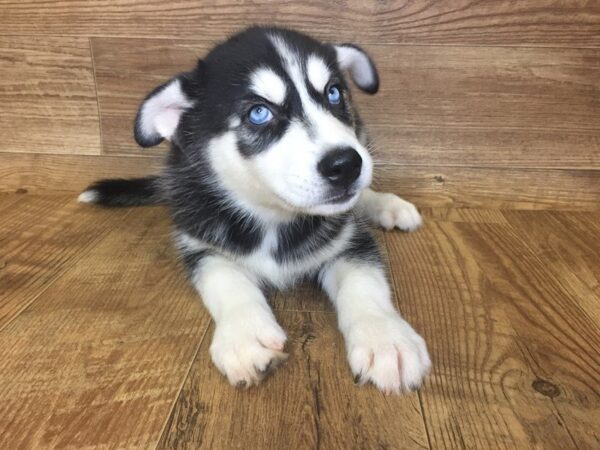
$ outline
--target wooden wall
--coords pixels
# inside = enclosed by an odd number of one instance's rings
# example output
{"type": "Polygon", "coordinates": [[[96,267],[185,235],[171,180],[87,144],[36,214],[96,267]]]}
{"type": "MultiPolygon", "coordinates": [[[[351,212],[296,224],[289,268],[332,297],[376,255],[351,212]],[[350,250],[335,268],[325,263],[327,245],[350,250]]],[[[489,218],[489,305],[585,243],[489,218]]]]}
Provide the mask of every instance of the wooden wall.
{"type": "Polygon", "coordinates": [[[477,206],[515,208],[600,209],[600,2],[572,1],[447,0],[438,2],[406,0],[372,1],[351,0],[295,2],[215,0],[196,1],[78,0],[68,1],[0,0],[0,191],[76,191],[98,177],[142,175],[158,168],[166,147],[141,151],[132,139],[132,121],[139,102],[149,90],[177,72],[192,67],[214,42],[251,23],[270,23],[294,27],[326,40],[359,43],[371,52],[380,69],[382,89],[375,97],[357,94],[357,101],[377,143],[378,183],[426,206],[477,206]]]}

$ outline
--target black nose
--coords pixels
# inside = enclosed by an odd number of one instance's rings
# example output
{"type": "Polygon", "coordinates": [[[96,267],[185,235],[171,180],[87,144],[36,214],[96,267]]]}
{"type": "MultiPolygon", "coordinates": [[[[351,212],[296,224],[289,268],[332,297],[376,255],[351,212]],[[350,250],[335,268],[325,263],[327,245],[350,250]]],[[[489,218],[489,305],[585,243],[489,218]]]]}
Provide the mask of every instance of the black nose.
{"type": "Polygon", "coordinates": [[[362,163],[362,159],[356,150],[350,147],[343,147],[330,150],[318,164],[318,171],[334,186],[347,188],[360,176],[362,163]]]}

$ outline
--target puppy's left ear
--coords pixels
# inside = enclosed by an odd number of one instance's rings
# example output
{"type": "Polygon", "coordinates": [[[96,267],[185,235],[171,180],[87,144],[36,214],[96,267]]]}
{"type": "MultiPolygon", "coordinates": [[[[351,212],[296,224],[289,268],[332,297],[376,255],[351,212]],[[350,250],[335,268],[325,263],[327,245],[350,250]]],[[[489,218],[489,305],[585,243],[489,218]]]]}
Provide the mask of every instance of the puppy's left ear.
{"type": "Polygon", "coordinates": [[[379,88],[379,78],[377,70],[372,60],[366,52],[358,46],[350,44],[333,45],[337,55],[338,66],[343,70],[348,70],[354,82],[361,90],[370,94],[375,94],[379,88]]]}

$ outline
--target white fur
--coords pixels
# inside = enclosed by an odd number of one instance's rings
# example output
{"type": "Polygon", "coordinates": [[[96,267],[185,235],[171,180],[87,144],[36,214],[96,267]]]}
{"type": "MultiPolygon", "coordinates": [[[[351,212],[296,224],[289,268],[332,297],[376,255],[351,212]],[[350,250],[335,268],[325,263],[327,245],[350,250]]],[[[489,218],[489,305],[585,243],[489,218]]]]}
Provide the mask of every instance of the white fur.
{"type": "Polygon", "coordinates": [[[215,321],[216,327],[210,349],[212,359],[216,366],[228,379],[231,384],[241,386],[248,386],[259,382],[267,368],[284,360],[287,356],[283,351],[286,339],[285,333],[277,322],[255,280],[237,265],[220,256],[208,256],[193,274],[193,283],[201,295],[206,307],[215,321]]]}
{"type": "Polygon", "coordinates": [[[430,369],[431,363],[424,340],[413,329],[399,314],[392,305],[390,290],[382,270],[359,263],[349,262],[342,259],[335,262],[323,272],[322,281],[325,290],[329,295],[337,310],[339,327],[345,339],[349,363],[354,374],[363,382],[369,381],[386,393],[413,390],[420,386],[423,379],[430,369]]]}
{"type": "Polygon", "coordinates": [[[78,202],[83,203],[92,203],[96,202],[98,198],[98,194],[96,191],[92,190],[88,190],[83,192],[78,196],[78,202]]]}
{"type": "MultiPolygon", "coordinates": [[[[342,252],[346,248],[354,230],[354,224],[351,222],[342,229],[337,237],[322,248],[309,254],[304,258],[291,262],[278,262],[273,256],[273,252],[277,247],[278,243],[277,238],[278,224],[266,225],[265,237],[260,247],[248,255],[242,255],[226,254],[227,258],[255,279],[265,280],[281,290],[291,286],[308,274],[315,273],[324,264],[342,252]]],[[[176,242],[179,248],[183,251],[217,250],[197,239],[184,233],[178,233],[176,237],[176,242]]],[[[220,253],[224,254],[224,250],[218,249],[220,253]]]]}
{"type": "Polygon", "coordinates": [[[218,176],[220,183],[228,191],[230,199],[237,206],[247,211],[252,211],[269,221],[279,221],[289,219],[294,215],[294,208],[276,195],[263,180],[259,168],[253,161],[243,157],[237,149],[237,140],[235,132],[230,131],[212,139],[207,146],[208,155],[212,168],[218,176]]]}
{"type": "MultiPolygon", "coordinates": [[[[368,159],[359,180],[359,187],[355,196],[342,204],[324,204],[327,182],[317,171],[316,167],[323,154],[322,146],[330,147],[311,140],[305,127],[297,122],[293,122],[282,138],[268,150],[251,158],[244,158],[237,148],[237,139],[234,132],[230,131],[214,138],[208,143],[208,154],[212,167],[227,190],[232,193],[232,200],[239,206],[246,206],[246,209],[258,208],[261,214],[271,216],[275,215],[274,219],[286,219],[299,212],[308,212],[314,214],[332,214],[350,209],[356,202],[360,194],[360,190],[370,184],[372,171],[368,159]]],[[[332,132],[358,142],[336,119],[331,125],[332,132]]]]}
{"type": "Polygon", "coordinates": [[[331,73],[327,67],[324,61],[319,57],[315,55],[310,55],[307,61],[306,65],[308,78],[314,88],[318,92],[324,92],[325,88],[327,84],[331,78],[331,73]]]}
{"type": "MultiPolygon", "coordinates": [[[[303,123],[296,121],[289,126],[285,135],[267,151],[254,157],[252,163],[254,167],[254,171],[264,185],[268,186],[274,194],[295,210],[303,212],[331,214],[347,210],[354,205],[358,197],[358,191],[356,196],[343,204],[326,204],[326,196],[329,189],[328,183],[316,169],[318,163],[325,153],[324,149],[332,148],[331,144],[323,143],[320,138],[312,139],[303,123]]],[[[356,141],[355,137],[346,131],[339,121],[335,120],[331,122],[331,135],[356,141]]],[[[363,169],[357,191],[367,186],[371,180],[371,171],[368,167],[363,169]]]]}
{"type": "Polygon", "coordinates": [[[362,193],[358,205],[371,220],[375,224],[389,230],[394,228],[398,228],[404,231],[413,231],[420,227],[422,223],[422,219],[416,208],[413,204],[402,199],[396,195],[391,193],[382,193],[376,192],[370,189],[365,189],[362,193]]]}
{"type": "Polygon", "coordinates": [[[250,78],[250,89],[256,94],[275,104],[282,104],[285,100],[287,93],[286,83],[272,70],[266,67],[262,67],[255,71],[250,78]]]}
{"type": "Polygon", "coordinates": [[[171,139],[172,136],[176,129],[182,114],[185,110],[194,104],[188,99],[187,99],[181,88],[179,80],[175,79],[158,93],[150,98],[143,104],[140,114],[139,129],[144,136],[150,138],[157,134],[166,139],[171,139]]]}
{"type": "Polygon", "coordinates": [[[368,87],[374,84],[376,79],[376,75],[367,55],[355,48],[348,46],[338,45],[334,47],[336,48],[338,64],[342,70],[348,70],[350,73],[352,78],[357,85],[363,87],[368,87]]]}

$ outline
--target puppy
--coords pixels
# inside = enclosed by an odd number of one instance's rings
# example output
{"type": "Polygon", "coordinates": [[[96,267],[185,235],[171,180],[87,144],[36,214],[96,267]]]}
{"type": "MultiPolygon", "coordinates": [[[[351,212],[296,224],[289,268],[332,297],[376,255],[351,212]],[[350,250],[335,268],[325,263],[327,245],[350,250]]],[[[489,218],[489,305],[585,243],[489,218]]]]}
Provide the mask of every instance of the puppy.
{"type": "Polygon", "coordinates": [[[351,371],[362,382],[370,382],[385,393],[418,389],[431,365],[425,342],[396,311],[378,247],[367,226],[368,221],[387,229],[416,230],[422,219],[414,206],[393,194],[369,190],[373,168],[366,132],[355,108],[343,72],[347,71],[358,88],[373,95],[379,88],[378,74],[370,57],[358,46],[323,44],[303,34],[284,29],[252,27],[216,46],[192,71],[180,74],[152,91],[142,103],[135,121],[134,139],[143,147],[155,146],[165,138],[172,143],[164,171],[158,176],[128,180],[102,180],[89,187],[78,200],[112,207],[164,203],[169,206],[175,226],[175,241],[192,281],[216,324],[210,351],[213,362],[233,385],[243,387],[257,383],[284,359],[285,332],[276,321],[265,296],[267,289],[287,289],[303,279],[318,283],[333,302],[345,343],[351,371]]]}

